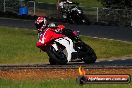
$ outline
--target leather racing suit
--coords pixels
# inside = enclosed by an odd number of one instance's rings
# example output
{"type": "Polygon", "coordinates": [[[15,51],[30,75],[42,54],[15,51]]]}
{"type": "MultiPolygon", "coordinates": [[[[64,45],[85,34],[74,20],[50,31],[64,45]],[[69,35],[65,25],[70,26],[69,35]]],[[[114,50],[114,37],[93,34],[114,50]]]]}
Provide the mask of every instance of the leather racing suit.
{"type": "Polygon", "coordinates": [[[63,27],[62,29],[58,28],[46,28],[39,36],[39,40],[36,44],[37,47],[40,48],[44,48],[44,46],[46,46],[48,44],[50,44],[48,43],[54,39],[60,38],[66,36],[64,34],[60,33],[58,33],[59,30],[63,30],[63,27]]]}

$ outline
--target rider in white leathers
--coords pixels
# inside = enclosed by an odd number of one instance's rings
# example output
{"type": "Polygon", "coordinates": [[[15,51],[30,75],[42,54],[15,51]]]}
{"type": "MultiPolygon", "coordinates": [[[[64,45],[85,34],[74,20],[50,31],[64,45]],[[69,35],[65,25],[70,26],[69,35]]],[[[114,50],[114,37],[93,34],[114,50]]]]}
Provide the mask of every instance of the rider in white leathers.
{"type": "Polygon", "coordinates": [[[64,4],[67,3],[73,3],[71,1],[67,0],[63,0],[59,2],[59,6],[62,10],[64,8],[64,4]]]}

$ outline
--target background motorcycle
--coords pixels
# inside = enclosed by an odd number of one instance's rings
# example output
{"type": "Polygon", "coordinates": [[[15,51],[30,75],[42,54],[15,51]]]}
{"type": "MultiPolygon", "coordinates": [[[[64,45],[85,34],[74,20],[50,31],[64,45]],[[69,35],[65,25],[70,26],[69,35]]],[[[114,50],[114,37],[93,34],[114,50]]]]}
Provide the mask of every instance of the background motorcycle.
{"type": "MultiPolygon", "coordinates": [[[[51,43],[46,46],[46,51],[49,57],[49,60],[50,64],[54,65],[56,64],[58,64],[63,65],[68,63],[66,62],[72,61],[78,59],[81,61],[84,61],[86,64],[95,63],[95,62],[97,58],[97,57],[94,51],[90,46],[86,44],[80,39],[78,33],[76,36],[75,32],[71,31],[73,30],[67,29],[62,30],[64,31],[57,31],[57,33],[62,33],[66,35],[66,37],[62,38],[55,39],[49,42],[51,43]]],[[[53,35],[52,37],[54,37],[53,35]]]]}
{"type": "Polygon", "coordinates": [[[64,6],[65,8],[61,10],[63,12],[61,13],[63,18],[68,22],[71,23],[84,24],[90,24],[90,23],[87,17],[86,18],[86,14],[85,16],[83,10],[79,7],[79,3],[65,3],[64,6]]]}

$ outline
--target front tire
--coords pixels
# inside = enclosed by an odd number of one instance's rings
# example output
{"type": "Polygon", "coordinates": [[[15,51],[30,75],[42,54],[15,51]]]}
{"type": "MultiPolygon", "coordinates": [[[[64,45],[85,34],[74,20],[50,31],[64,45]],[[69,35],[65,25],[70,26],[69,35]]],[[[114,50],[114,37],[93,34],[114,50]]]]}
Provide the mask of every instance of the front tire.
{"type": "Polygon", "coordinates": [[[48,46],[46,50],[49,57],[49,61],[51,65],[63,65],[67,64],[67,59],[65,54],[61,51],[57,51],[51,46],[49,46],[49,48],[48,46]]]}
{"type": "Polygon", "coordinates": [[[53,60],[55,59],[49,58],[49,61],[50,65],[55,65],[57,63],[53,60]]]}

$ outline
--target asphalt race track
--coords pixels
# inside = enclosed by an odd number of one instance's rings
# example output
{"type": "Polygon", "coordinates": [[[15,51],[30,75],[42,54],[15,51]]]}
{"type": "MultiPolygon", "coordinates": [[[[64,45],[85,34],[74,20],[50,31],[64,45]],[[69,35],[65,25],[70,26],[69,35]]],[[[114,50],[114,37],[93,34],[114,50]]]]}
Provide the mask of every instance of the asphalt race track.
{"type": "MultiPolygon", "coordinates": [[[[102,38],[113,39],[117,40],[126,41],[132,42],[132,27],[111,26],[107,26],[91,25],[74,25],[66,24],[67,29],[68,28],[72,28],[74,30],[79,30],[81,34],[81,35],[85,35],[95,37],[102,38]]],[[[0,18],[0,26],[16,27],[21,28],[35,29],[34,22],[33,20],[24,20],[14,19],[0,18]]],[[[103,66],[132,66],[132,58],[130,57],[128,58],[119,58],[115,60],[96,60],[98,61],[94,64],[88,66],[96,66],[94,67],[103,66]]],[[[82,63],[70,63],[68,64],[78,65],[82,65],[82,63]]]]}
{"type": "Polygon", "coordinates": [[[99,38],[103,38],[112,39],[126,41],[132,41],[132,27],[125,27],[111,26],[106,26],[92,25],[82,25],[78,26],[75,25],[70,27],[73,28],[74,26],[74,29],[79,30],[82,35],[86,35],[99,38]]]}
{"type": "MultiPolygon", "coordinates": [[[[132,42],[132,27],[114,26],[108,26],[92,25],[75,25],[65,24],[67,28],[69,28],[75,30],[79,30],[81,35],[85,35],[94,37],[103,38],[113,39],[117,40],[128,41],[132,42]]],[[[0,26],[5,26],[23,28],[35,29],[34,22],[33,20],[22,20],[14,19],[0,18],[0,26]]]]}
{"type": "Polygon", "coordinates": [[[69,69],[67,68],[71,69],[75,69],[79,67],[80,66],[87,68],[100,68],[98,69],[103,68],[132,68],[132,59],[130,58],[127,58],[125,59],[108,60],[97,60],[95,64],[86,64],[83,62],[70,62],[66,65],[57,65],[43,64],[1,64],[0,66],[0,70],[3,69],[17,69],[15,68],[19,69],[17,68],[24,69],[26,68],[31,69],[41,69],[46,68],[51,69],[49,68],[54,69],[65,69],[65,68],[69,69]]]}

